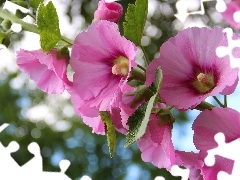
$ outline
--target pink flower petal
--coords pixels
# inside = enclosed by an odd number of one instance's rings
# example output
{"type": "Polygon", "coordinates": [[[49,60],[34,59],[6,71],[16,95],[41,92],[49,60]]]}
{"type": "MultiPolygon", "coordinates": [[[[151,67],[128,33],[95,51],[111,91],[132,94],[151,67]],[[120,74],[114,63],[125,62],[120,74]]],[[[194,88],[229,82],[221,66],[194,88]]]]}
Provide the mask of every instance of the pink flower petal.
{"type": "Polygon", "coordinates": [[[183,166],[186,168],[188,168],[190,170],[189,179],[192,180],[204,180],[203,177],[201,170],[203,165],[204,165],[203,161],[199,159],[199,155],[198,153],[190,152],[179,151],[175,151],[176,155],[176,165],[183,166]]]}
{"type": "Polygon", "coordinates": [[[139,148],[142,153],[141,156],[143,161],[147,162],[151,162],[151,163],[159,168],[165,168],[169,170],[173,164],[175,160],[175,154],[173,145],[171,139],[171,128],[169,124],[164,125],[160,126],[158,123],[158,117],[155,115],[151,115],[146,132],[143,137],[142,137],[138,140],[138,144],[139,148]]]}
{"type": "Polygon", "coordinates": [[[29,51],[20,49],[22,50],[17,52],[17,63],[20,69],[20,70],[29,75],[31,79],[35,81],[39,89],[40,89],[45,92],[52,94],[53,93],[62,93],[67,87],[70,83],[70,82],[67,77],[66,73],[67,67],[67,61],[65,58],[59,59],[57,59],[57,52],[55,49],[49,52],[49,54],[45,54],[42,50],[29,51]]]}
{"type": "Polygon", "coordinates": [[[221,171],[223,171],[229,174],[233,173],[232,172],[233,167],[234,163],[234,161],[230,159],[225,158],[217,155],[215,155],[215,162],[214,166],[209,167],[205,165],[202,169],[202,171],[204,179],[209,180],[216,180],[217,178],[218,173],[221,171]]]}
{"type": "Polygon", "coordinates": [[[217,107],[210,110],[206,110],[200,113],[199,115],[194,122],[192,127],[194,131],[194,138],[193,140],[196,147],[198,149],[205,152],[210,149],[212,149],[218,146],[218,145],[214,139],[215,133],[216,135],[219,131],[220,132],[224,133],[226,141],[227,142],[233,141],[234,140],[238,138],[240,138],[240,113],[237,111],[233,109],[229,108],[217,108],[217,107]]]}
{"type": "Polygon", "coordinates": [[[234,13],[238,11],[240,11],[240,2],[238,1],[233,1],[226,3],[227,8],[225,12],[221,13],[224,20],[233,27],[237,29],[240,29],[240,23],[235,21],[233,17],[234,13]]]}

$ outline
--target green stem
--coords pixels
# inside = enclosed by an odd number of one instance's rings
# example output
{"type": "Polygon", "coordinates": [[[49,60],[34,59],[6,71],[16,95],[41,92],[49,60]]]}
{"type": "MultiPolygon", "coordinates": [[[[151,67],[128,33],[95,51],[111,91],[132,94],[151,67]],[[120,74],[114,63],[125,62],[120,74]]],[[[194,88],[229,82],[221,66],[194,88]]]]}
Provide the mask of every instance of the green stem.
{"type": "Polygon", "coordinates": [[[143,46],[140,46],[140,47],[142,50],[144,57],[145,64],[148,66],[150,62],[149,61],[147,57],[147,54],[143,46]]]}
{"type": "Polygon", "coordinates": [[[227,95],[224,95],[224,106],[227,107],[227,95]]]}
{"type": "Polygon", "coordinates": [[[27,13],[27,15],[28,15],[35,20],[36,20],[36,17],[30,13],[27,13]]]}
{"type": "Polygon", "coordinates": [[[213,97],[218,104],[222,107],[225,107],[225,105],[221,103],[217,97],[215,96],[213,96],[213,97]]]}
{"type": "MultiPolygon", "coordinates": [[[[38,28],[37,26],[33,24],[27,23],[20,19],[18,17],[11,13],[5,10],[1,9],[0,10],[0,18],[10,20],[12,23],[16,23],[21,25],[23,30],[31,32],[38,34],[39,34],[38,28]]],[[[73,44],[73,41],[70,39],[64,36],[62,36],[62,40],[68,43],[69,44],[73,44]]]]}
{"type": "Polygon", "coordinates": [[[33,25],[34,24],[27,23],[23,21],[17,17],[13,14],[8,12],[8,11],[1,9],[0,10],[0,17],[4,19],[10,20],[12,23],[16,23],[21,25],[24,30],[31,32],[36,33],[38,34],[38,30],[37,26],[33,25]]]}
{"type": "Polygon", "coordinates": [[[64,36],[62,36],[62,41],[63,41],[69,44],[69,45],[73,45],[73,40],[70,39],[64,36]]]}
{"type": "Polygon", "coordinates": [[[146,72],[146,68],[145,68],[138,64],[137,67],[138,67],[144,71],[145,72],[146,72]]]}

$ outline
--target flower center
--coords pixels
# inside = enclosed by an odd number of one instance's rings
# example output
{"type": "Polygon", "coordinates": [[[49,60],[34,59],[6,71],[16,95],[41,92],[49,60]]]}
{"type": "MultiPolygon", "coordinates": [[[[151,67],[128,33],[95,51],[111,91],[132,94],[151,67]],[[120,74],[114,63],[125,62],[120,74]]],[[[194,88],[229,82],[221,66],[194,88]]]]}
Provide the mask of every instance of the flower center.
{"type": "Polygon", "coordinates": [[[199,73],[196,77],[196,78],[192,83],[193,87],[201,93],[205,93],[212,89],[215,85],[214,78],[212,74],[206,73],[207,74],[203,73],[199,73]]]}
{"type": "Polygon", "coordinates": [[[120,75],[125,76],[128,74],[129,68],[129,63],[128,59],[124,58],[126,57],[120,56],[118,58],[114,60],[114,64],[112,68],[112,73],[116,75],[120,75]]]}

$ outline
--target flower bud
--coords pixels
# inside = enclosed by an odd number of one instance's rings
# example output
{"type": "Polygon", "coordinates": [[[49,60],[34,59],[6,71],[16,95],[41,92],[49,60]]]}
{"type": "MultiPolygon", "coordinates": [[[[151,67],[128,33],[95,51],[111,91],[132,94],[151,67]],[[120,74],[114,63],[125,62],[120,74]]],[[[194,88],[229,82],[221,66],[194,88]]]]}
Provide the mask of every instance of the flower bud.
{"type": "Polygon", "coordinates": [[[95,12],[94,15],[94,19],[97,20],[107,20],[113,22],[118,23],[121,17],[123,9],[121,4],[114,2],[105,2],[105,0],[100,0],[98,4],[98,8],[95,12]]]}

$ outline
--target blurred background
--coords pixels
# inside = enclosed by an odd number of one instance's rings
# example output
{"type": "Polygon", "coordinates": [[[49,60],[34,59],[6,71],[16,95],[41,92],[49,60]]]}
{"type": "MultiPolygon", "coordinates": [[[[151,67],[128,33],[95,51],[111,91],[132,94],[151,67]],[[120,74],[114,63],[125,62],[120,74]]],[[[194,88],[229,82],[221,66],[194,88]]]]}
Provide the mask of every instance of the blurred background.
{"type": "MultiPolygon", "coordinates": [[[[15,62],[15,57],[16,51],[20,49],[34,50],[40,48],[38,35],[27,32],[21,32],[10,36],[11,43],[5,45],[8,45],[8,50],[1,44],[0,57],[0,124],[7,123],[11,124],[0,134],[0,140],[4,146],[8,146],[11,141],[15,141],[19,143],[21,149],[12,155],[19,165],[23,165],[34,156],[28,152],[27,147],[31,142],[37,142],[40,146],[43,159],[43,171],[60,171],[59,166],[59,162],[63,159],[68,159],[71,164],[66,173],[72,180],[89,180],[94,179],[113,180],[117,179],[122,180],[163,180],[158,176],[162,176],[169,180],[180,180],[180,177],[173,177],[166,170],[156,168],[150,163],[146,163],[141,160],[141,155],[136,143],[128,148],[124,148],[125,141],[125,137],[118,133],[117,136],[117,148],[114,158],[110,158],[106,137],[92,133],[90,128],[81,122],[81,118],[75,114],[68,94],[64,93],[61,95],[48,95],[37,89],[35,84],[24,74],[19,71],[15,62]]],[[[162,0],[149,0],[149,6],[148,19],[146,23],[142,43],[151,59],[158,56],[159,47],[169,38],[177,34],[177,32],[191,26],[228,27],[222,20],[221,14],[215,9],[216,1],[207,1],[203,3],[203,10],[200,6],[200,0],[187,0],[183,1],[171,0],[166,1],[162,0]],[[182,16],[177,18],[173,15],[181,13],[193,13],[186,17],[182,16]]],[[[84,31],[93,19],[93,13],[97,8],[98,0],[53,0],[59,16],[61,35],[74,39],[79,32],[84,31]]],[[[195,110],[183,113],[173,110],[176,120],[173,131],[173,142],[176,149],[188,151],[196,151],[192,141],[192,132],[191,127],[192,123],[199,112],[195,110]]],[[[135,3],[135,0],[123,0],[118,2],[123,5],[125,14],[128,3],[135,3]]],[[[123,32],[122,24],[124,20],[123,15],[119,25],[121,33],[123,32]]],[[[237,107],[234,109],[239,109],[230,98],[230,107],[237,107]]],[[[32,18],[26,17],[24,21],[33,22],[32,18]]],[[[0,1],[0,8],[3,8],[3,1],[0,1]]],[[[232,99],[236,98],[233,94],[232,99]]]]}

